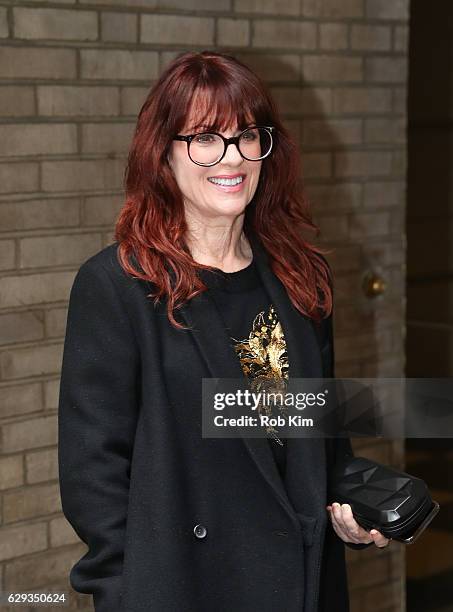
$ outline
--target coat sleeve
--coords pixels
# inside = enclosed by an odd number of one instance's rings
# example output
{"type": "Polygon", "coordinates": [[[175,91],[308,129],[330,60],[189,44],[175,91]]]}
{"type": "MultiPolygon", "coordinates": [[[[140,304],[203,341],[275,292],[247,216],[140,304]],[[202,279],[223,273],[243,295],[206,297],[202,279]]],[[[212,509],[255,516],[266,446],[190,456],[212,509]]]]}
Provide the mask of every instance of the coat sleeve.
{"type": "MultiPolygon", "coordinates": [[[[326,378],[335,378],[334,336],[333,331],[333,308],[331,314],[324,320],[325,330],[325,335],[326,341],[322,350],[323,368],[326,378]]],[[[345,455],[343,454],[354,455],[351,442],[350,437],[337,437],[325,440],[327,444],[333,443],[333,457],[335,458],[345,455]]],[[[375,542],[371,542],[367,544],[363,543],[342,542],[351,549],[358,550],[372,546],[375,542]]],[[[324,257],[324,261],[327,262],[324,257]]]]}
{"type": "Polygon", "coordinates": [[[138,347],[131,324],[122,302],[122,298],[106,268],[89,260],[77,272],[70,294],[60,382],[59,404],[58,445],[59,479],[63,513],[78,535],[88,547],[86,554],[72,566],[69,577],[71,586],[78,592],[92,594],[96,612],[118,612],[121,608],[122,571],[130,476],[130,465],[138,411],[138,389],[139,356],[138,347]]]}

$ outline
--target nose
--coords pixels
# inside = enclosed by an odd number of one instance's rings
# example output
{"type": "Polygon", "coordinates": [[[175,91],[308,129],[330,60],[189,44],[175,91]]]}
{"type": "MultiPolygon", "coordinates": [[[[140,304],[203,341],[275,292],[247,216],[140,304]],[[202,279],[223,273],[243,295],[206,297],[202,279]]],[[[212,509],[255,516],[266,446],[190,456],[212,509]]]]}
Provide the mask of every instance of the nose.
{"type": "Polygon", "coordinates": [[[227,149],[223,158],[220,163],[235,165],[242,163],[243,159],[238,149],[236,144],[230,143],[227,147],[227,149]]]}

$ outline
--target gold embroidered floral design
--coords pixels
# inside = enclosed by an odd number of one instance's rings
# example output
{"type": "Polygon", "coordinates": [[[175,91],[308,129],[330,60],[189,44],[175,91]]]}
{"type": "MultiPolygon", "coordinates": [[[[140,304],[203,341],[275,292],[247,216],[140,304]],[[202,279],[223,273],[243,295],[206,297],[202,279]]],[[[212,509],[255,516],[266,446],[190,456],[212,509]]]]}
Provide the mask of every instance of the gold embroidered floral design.
{"type": "MultiPolygon", "coordinates": [[[[288,377],[289,366],[284,333],[273,305],[271,305],[267,312],[263,311],[257,314],[253,322],[248,338],[239,340],[232,337],[235,350],[239,358],[244,375],[248,378],[251,384],[251,391],[255,392],[284,394],[288,377]]],[[[272,417],[274,405],[280,412],[285,413],[287,409],[277,396],[273,403],[259,403],[257,410],[272,417]]],[[[278,444],[284,445],[277,435],[277,430],[270,425],[265,427],[267,432],[278,444]]]]}

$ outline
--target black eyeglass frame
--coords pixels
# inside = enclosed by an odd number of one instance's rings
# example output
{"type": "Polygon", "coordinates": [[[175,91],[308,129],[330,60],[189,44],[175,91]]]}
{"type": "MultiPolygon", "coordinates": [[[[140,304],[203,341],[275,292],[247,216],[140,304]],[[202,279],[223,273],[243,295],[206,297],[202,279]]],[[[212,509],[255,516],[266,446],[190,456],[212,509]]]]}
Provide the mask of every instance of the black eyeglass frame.
{"type": "Polygon", "coordinates": [[[189,135],[176,135],[172,140],[183,141],[187,142],[187,149],[188,155],[192,162],[203,167],[209,167],[218,164],[224,157],[227,151],[227,147],[231,144],[235,144],[238,151],[242,157],[248,161],[260,161],[269,156],[273,149],[274,143],[274,139],[272,134],[275,129],[275,126],[271,126],[253,125],[255,126],[250,126],[241,132],[238,136],[227,138],[218,132],[210,131],[197,132],[197,133],[189,135]],[[210,164],[206,164],[194,161],[190,154],[190,144],[195,137],[203,134],[211,134],[219,136],[224,141],[224,152],[218,160],[210,164]],[[250,159],[243,155],[239,147],[239,140],[243,135],[246,132],[252,129],[256,129],[261,128],[268,130],[271,141],[271,145],[268,152],[264,156],[257,159],[250,159]]]}

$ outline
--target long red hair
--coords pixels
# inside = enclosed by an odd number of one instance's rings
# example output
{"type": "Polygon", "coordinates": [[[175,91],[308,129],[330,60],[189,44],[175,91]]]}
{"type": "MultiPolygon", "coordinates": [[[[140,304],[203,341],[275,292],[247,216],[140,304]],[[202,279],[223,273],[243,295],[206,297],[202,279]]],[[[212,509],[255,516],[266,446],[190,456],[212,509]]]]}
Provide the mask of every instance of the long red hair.
{"type": "Polygon", "coordinates": [[[126,200],[115,225],[115,239],[119,244],[118,252],[121,265],[128,274],[153,284],[155,291],[149,294],[157,302],[167,297],[167,316],[176,329],[185,327],[174,318],[173,310],[207,288],[197,273],[197,269],[212,269],[193,260],[185,241],[186,227],[183,197],[169,166],[167,158],[174,136],[183,130],[192,108],[203,111],[198,124],[209,125],[211,130],[222,131],[237,123],[239,130],[248,127],[250,117],[259,125],[270,125],[276,127],[273,152],[262,161],[260,179],[252,201],[246,206],[243,227],[246,237],[251,231],[257,235],[268,253],[272,270],[284,285],[291,301],[296,309],[318,322],[332,312],[332,277],[322,249],[309,242],[302,234],[308,230],[318,236],[321,230],[314,224],[300,179],[300,155],[296,144],[282,123],[275,104],[261,79],[244,64],[232,56],[209,51],[184,53],[168,65],[150,91],[140,111],[129,152],[125,176],[126,200]]]}

